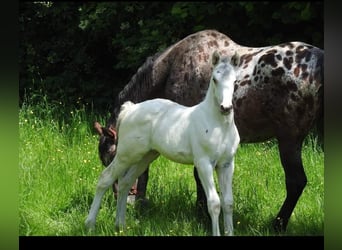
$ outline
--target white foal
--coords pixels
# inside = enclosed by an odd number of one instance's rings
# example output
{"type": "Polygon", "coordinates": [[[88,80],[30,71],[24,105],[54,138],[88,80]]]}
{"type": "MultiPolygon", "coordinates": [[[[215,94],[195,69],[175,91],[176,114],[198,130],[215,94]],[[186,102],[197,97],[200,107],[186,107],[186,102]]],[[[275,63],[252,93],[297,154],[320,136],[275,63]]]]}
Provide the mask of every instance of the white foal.
{"type": "MultiPolygon", "coordinates": [[[[190,107],[186,107],[165,99],[155,99],[135,104],[127,101],[122,107],[118,119],[118,142],[116,156],[109,166],[103,170],[98,182],[95,195],[86,223],[87,228],[94,229],[97,216],[103,195],[118,178],[119,190],[117,203],[116,228],[122,230],[125,226],[125,218],[128,192],[136,178],[142,174],[150,163],[156,159],[160,154],[173,161],[183,164],[190,164],[196,166],[207,197],[208,210],[212,221],[212,233],[215,237],[220,235],[219,222],[219,214],[222,206],[224,221],[224,235],[233,235],[233,203],[232,180],[234,168],[234,158],[240,139],[237,129],[234,122],[232,99],[234,90],[235,70],[228,58],[221,58],[216,51],[212,57],[213,70],[208,90],[205,99],[197,105],[190,107]],[[221,197],[217,193],[214,181],[214,169],[217,173],[221,197]]],[[[235,57],[231,62],[238,63],[235,57]]]]}

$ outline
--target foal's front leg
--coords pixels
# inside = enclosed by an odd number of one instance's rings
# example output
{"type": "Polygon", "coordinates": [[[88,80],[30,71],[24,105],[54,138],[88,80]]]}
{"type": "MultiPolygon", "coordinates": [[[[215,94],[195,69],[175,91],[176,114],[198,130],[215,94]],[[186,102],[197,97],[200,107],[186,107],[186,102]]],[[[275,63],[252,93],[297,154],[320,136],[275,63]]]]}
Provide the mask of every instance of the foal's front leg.
{"type": "Polygon", "coordinates": [[[234,169],[234,159],[230,160],[232,161],[226,163],[221,166],[219,166],[216,168],[221,195],[221,206],[223,211],[224,223],[224,234],[230,236],[234,235],[233,234],[233,200],[232,181],[234,169]]]}
{"type": "Polygon", "coordinates": [[[216,190],[215,185],[213,173],[214,166],[211,164],[209,159],[201,159],[200,161],[196,162],[196,166],[198,170],[198,174],[205,192],[207,199],[207,205],[209,214],[211,218],[212,224],[212,232],[213,236],[220,236],[219,223],[220,204],[220,200],[216,190]]]}

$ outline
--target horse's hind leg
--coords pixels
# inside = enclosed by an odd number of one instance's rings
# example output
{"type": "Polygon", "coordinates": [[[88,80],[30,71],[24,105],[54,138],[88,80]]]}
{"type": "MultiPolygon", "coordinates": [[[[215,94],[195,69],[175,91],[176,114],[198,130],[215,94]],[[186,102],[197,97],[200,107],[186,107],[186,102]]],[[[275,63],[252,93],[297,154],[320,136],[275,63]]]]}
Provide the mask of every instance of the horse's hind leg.
{"type": "Polygon", "coordinates": [[[94,230],[96,221],[96,217],[98,213],[103,196],[110,186],[112,186],[115,180],[115,176],[113,175],[113,171],[114,163],[112,162],[108,167],[103,170],[97,184],[96,191],[90,210],[87,218],[85,222],[86,228],[90,230],[94,230]]]}
{"type": "Polygon", "coordinates": [[[196,185],[197,194],[196,203],[197,210],[198,216],[202,219],[210,219],[210,214],[208,213],[207,200],[202,184],[199,178],[198,173],[196,166],[194,166],[194,174],[196,185]]]}
{"type": "Polygon", "coordinates": [[[292,138],[289,136],[285,136],[281,137],[278,137],[280,157],[283,168],[284,168],[287,194],[286,198],[277,216],[274,221],[273,225],[275,232],[282,232],[286,231],[287,225],[290,217],[296,205],[298,200],[302,193],[307,183],[307,179],[305,174],[301,156],[303,139],[296,138],[292,138]]]}
{"type": "Polygon", "coordinates": [[[148,166],[147,169],[139,176],[137,186],[137,191],[136,200],[143,203],[146,201],[146,193],[148,180],[149,168],[148,166]]]}

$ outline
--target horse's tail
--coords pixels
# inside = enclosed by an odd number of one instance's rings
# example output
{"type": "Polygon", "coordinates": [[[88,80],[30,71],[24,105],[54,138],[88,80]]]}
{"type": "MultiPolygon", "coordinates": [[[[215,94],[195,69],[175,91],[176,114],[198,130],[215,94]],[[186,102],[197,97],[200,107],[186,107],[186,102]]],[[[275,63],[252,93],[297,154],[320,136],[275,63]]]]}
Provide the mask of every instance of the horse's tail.
{"type": "Polygon", "coordinates": [[[315,48],[314,53],[317,58],[317,60],[314,75],[316,79],[320,84],[318,91],[319,99],[319,106],[316,118],[316,127],[318,139],[318,141],[321,145],[323,150],[324,148],[324,51],[320,49],[316,49],[315,48]]]}
{"type": "Polygon", "coordinates": [[[135,105],[134,103],[130,101],[126,101],[121,107],[118,117],[116,127],[117,133],[119,136],[119,128],[122,120],[126,115],[129,110],[131,110],[131,108],[135,105]]]}

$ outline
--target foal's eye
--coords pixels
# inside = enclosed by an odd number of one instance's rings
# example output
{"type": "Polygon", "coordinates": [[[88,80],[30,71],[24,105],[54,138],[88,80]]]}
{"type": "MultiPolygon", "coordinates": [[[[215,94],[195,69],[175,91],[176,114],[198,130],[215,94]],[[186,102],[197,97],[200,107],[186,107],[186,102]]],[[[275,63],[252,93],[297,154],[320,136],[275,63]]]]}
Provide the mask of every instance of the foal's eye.
{"type": "Polygon", "coordinates": [[[216,85],[217,84],[217,80],[214,76],[213,81],[216,85]]]}

